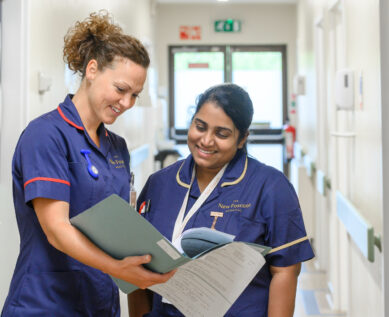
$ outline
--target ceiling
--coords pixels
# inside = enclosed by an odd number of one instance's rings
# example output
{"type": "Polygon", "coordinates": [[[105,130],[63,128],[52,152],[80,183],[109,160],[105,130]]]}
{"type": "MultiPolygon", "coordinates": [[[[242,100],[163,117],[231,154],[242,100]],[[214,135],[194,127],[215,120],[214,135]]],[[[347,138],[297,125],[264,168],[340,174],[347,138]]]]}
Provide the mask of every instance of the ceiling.
{"type": "Polygon", "coordinates": [[[224,4],[233,3],[241,3],[241,4],[245,3],[249,3],[264,4],[262,3],[271,4],[294,4],[298,1],[296,0],[230,0],[222,2],[223,1],[211,0],[157,0],[158,3],[173,3],[182,4],[189,3],[193,4],[198,3],[220,3],[224,4]]]}

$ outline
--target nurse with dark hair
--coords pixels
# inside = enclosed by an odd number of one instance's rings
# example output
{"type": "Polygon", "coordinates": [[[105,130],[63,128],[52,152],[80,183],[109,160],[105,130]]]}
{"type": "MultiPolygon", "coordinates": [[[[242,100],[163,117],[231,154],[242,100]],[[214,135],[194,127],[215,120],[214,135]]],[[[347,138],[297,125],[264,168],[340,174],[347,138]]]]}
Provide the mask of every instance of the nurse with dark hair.
{"type": "Polygon", "coordinates": [[[22,133],[15,150],[12,166],[14,204],[20,236],[20,252],[7,297],[1,316],[54,316],[58,317],[93,316],[105,317],[120,316],[118,289],[109,275],[129,282],[143,288],[168,280],[173,273],[157,274],[145,269],[142,264],[151,261],[150,255],[131,256],[120,260],[113,258],[98,248],[70,223],[69,219],[87,209],[112,194],[116,194],[129,201],[130,180],[129,153],[124,139],[108,130],[105,125],[112,124],[122,114],[133,106],[137,97],[142,91],[150,61],[148,54],[142,43],[132,36],[125,35],[106,12],[92,13],[88,18],[75,24],[65,36],[64,59],[72,70],[79,73],[83,79],[75,95],[68,95],[58,107],[32,121],[22,133]]]}
{"type": "MultiPolygon", "coordinates": [[[[150,209],[144,215],[164,236],[173,241],[186,229],[200,227],[207,227],[236,236],[233,240],[257,243],[273,248],[272,252],[265,257],[266,263],[225,315],[229,317],[235,316],[250,317],[293,317],[297,280],[302,262],[311,259],[314,255],[307,237],[298,200],[293,187],[282,173],[248,156],[245,146],[253,114],[252,102],[246,91],[234,84],[222,84],[209,89],[200,96],[188,133],[187,143],[191,153],[187,158],[161,170],[150,176],[138,200],[139,206],[142,202],[150,200],[150,209]],[[196,204],[200,200],[205,202],[196,204]]],[[[161,296],[141,289],[129,295],[131,315],[137,317],[183,316],[174,306],[162,300],[161,296]]]]}

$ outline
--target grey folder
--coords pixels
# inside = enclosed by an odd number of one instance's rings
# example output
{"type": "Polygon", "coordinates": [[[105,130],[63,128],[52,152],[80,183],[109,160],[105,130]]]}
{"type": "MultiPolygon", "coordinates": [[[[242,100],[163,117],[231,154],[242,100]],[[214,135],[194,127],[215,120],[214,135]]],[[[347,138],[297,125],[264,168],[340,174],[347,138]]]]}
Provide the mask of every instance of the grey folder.
{"type": "MultiPolygon", "coordinates": [[[[152,257],[152,261],[144,266],[153,272],[166,273],[192,260],[192,258],[180,253],[160,232],[124,200],[117,195],[113,194],[95,205],[69,220],[76,227],[96,245],[108,254],[117,259],[121,259],[128,256],[132,256],[150,254],[152,257]]],[[[232,236],[206,228],[195,228],[191,233],[186,235],[186,243],[192,250],[194,245],[201,254],[193,255],[193,259],[200,257],[206,253],[219,247],[231,243],[238,243],[232,241],[232,236]],[[205,245],[203,239],[207,240],[205,245]],[[210,242],[214,243],[213,247],[210,242]]],[[[127,294],[137,289],[136,286],[116,278],[111,277],[122,291],[127,294]]],[[[249,243],[245,243],[264,255],[271,249],[268,247],[262,246],[249,243]]]]}
{"type": "MultiPolygon", "coordinates": [[[[125,200],[114,194],[69,220],[76,227],[96,245],[108,254],[117,259],[121,259],[128,256],[151,254],[152,258],[151,262],[145,265],[145,267],[155,272],[164,273],[169,271],[191,260],[191,259],[181,254],[173,247],[169,241],[160,234],[158,230],[154,227],[131,207],[125,200]]],[[[131,284],[112,277],[120,289],[125,293],[129,293],[138,288],[131,284]]]]}

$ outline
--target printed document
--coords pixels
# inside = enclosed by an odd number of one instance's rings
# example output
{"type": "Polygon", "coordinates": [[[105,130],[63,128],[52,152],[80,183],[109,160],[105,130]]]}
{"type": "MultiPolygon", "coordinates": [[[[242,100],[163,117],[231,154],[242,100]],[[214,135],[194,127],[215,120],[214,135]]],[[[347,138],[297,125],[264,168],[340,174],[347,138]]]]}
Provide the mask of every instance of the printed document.
{"type": "MultiPolygon", "coordinates": [[[[254,244],[234,241],[222,244],[205,251],[195,257],[191,258],[176,249],[171,242],[161,235],[158,230],[139,214],[126,201],[114,194],[76,216],[70,219],[71,223],[90,239],[94,244],[113,257],[119,259],[130,256],[150,254],[153,260],[144,266],[153,272],[166,273],[178,267],[177,273],[167,282],[150,287],[150,289],[164,297],[187,317],[211,316],[216,317],[224,315],[265,263],[264,256],[271,248],[254,244]]],[[[138,288],[134,285],[112,277],[119,289],[128,294],[138,288]]]]}

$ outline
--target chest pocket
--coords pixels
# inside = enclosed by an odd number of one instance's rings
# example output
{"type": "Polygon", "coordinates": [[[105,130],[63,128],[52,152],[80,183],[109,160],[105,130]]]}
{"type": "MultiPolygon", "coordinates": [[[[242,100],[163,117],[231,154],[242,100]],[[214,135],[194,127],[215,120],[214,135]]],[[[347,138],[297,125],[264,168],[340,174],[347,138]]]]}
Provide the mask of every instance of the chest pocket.
{"type": "Polygon", "coordinates": [[[217,211],[213,211],[209,213],[212,219],[212,223],[211,227],[215,228],[214,229],[229,233],[235,235],[239,234],[240,228],[240,222],[239,220],[241,216],[241,212],[235,211],[227,212],[217,211]]]}
{"type": "Polygon", "coordinates": [[[231,234],[236,236],[235,240],[241,241],[252,242],[263,244],[266,237],[267,227],[266,223],[258,221],[249,217],[243,211],[222,211],[218,208],[215,208],[215,211],[208,209],[198,214],[192,227],[206,227],[215,229],[227,233],[231,234]]]}
{"type": "Polygon", "coordinates": [[[265,222],[261,222],[257,220],[249,218],[243,215],[241,215],[239,219],[239,231],[236,236],[235,240],[249,242],[258,243],[256,244],[266,245],[267,228],[267,224],[265,222]]]}
{"type": "Polygon", "coordinates": [[[79,212],[84,210],[88,208],[92,205],[93,201],[93,197],[95,197],[97,193],[97,186],[98,180],[94,179],[88,172],[86,162],[69,162],[70,184],[70,215],[71,217],[76,215],[75,208],[79,212]]]}
{"type": "Polygon", "coordinates": [[[191,221],[188,223],[190,227],[205,227],[215,229],[227,233],[235,235],[239,234],[240,228],[240,212],[228,212],[222,211],[218,208],[201,208],[201,210],[194,215],[192,224],[191,221]]]}

